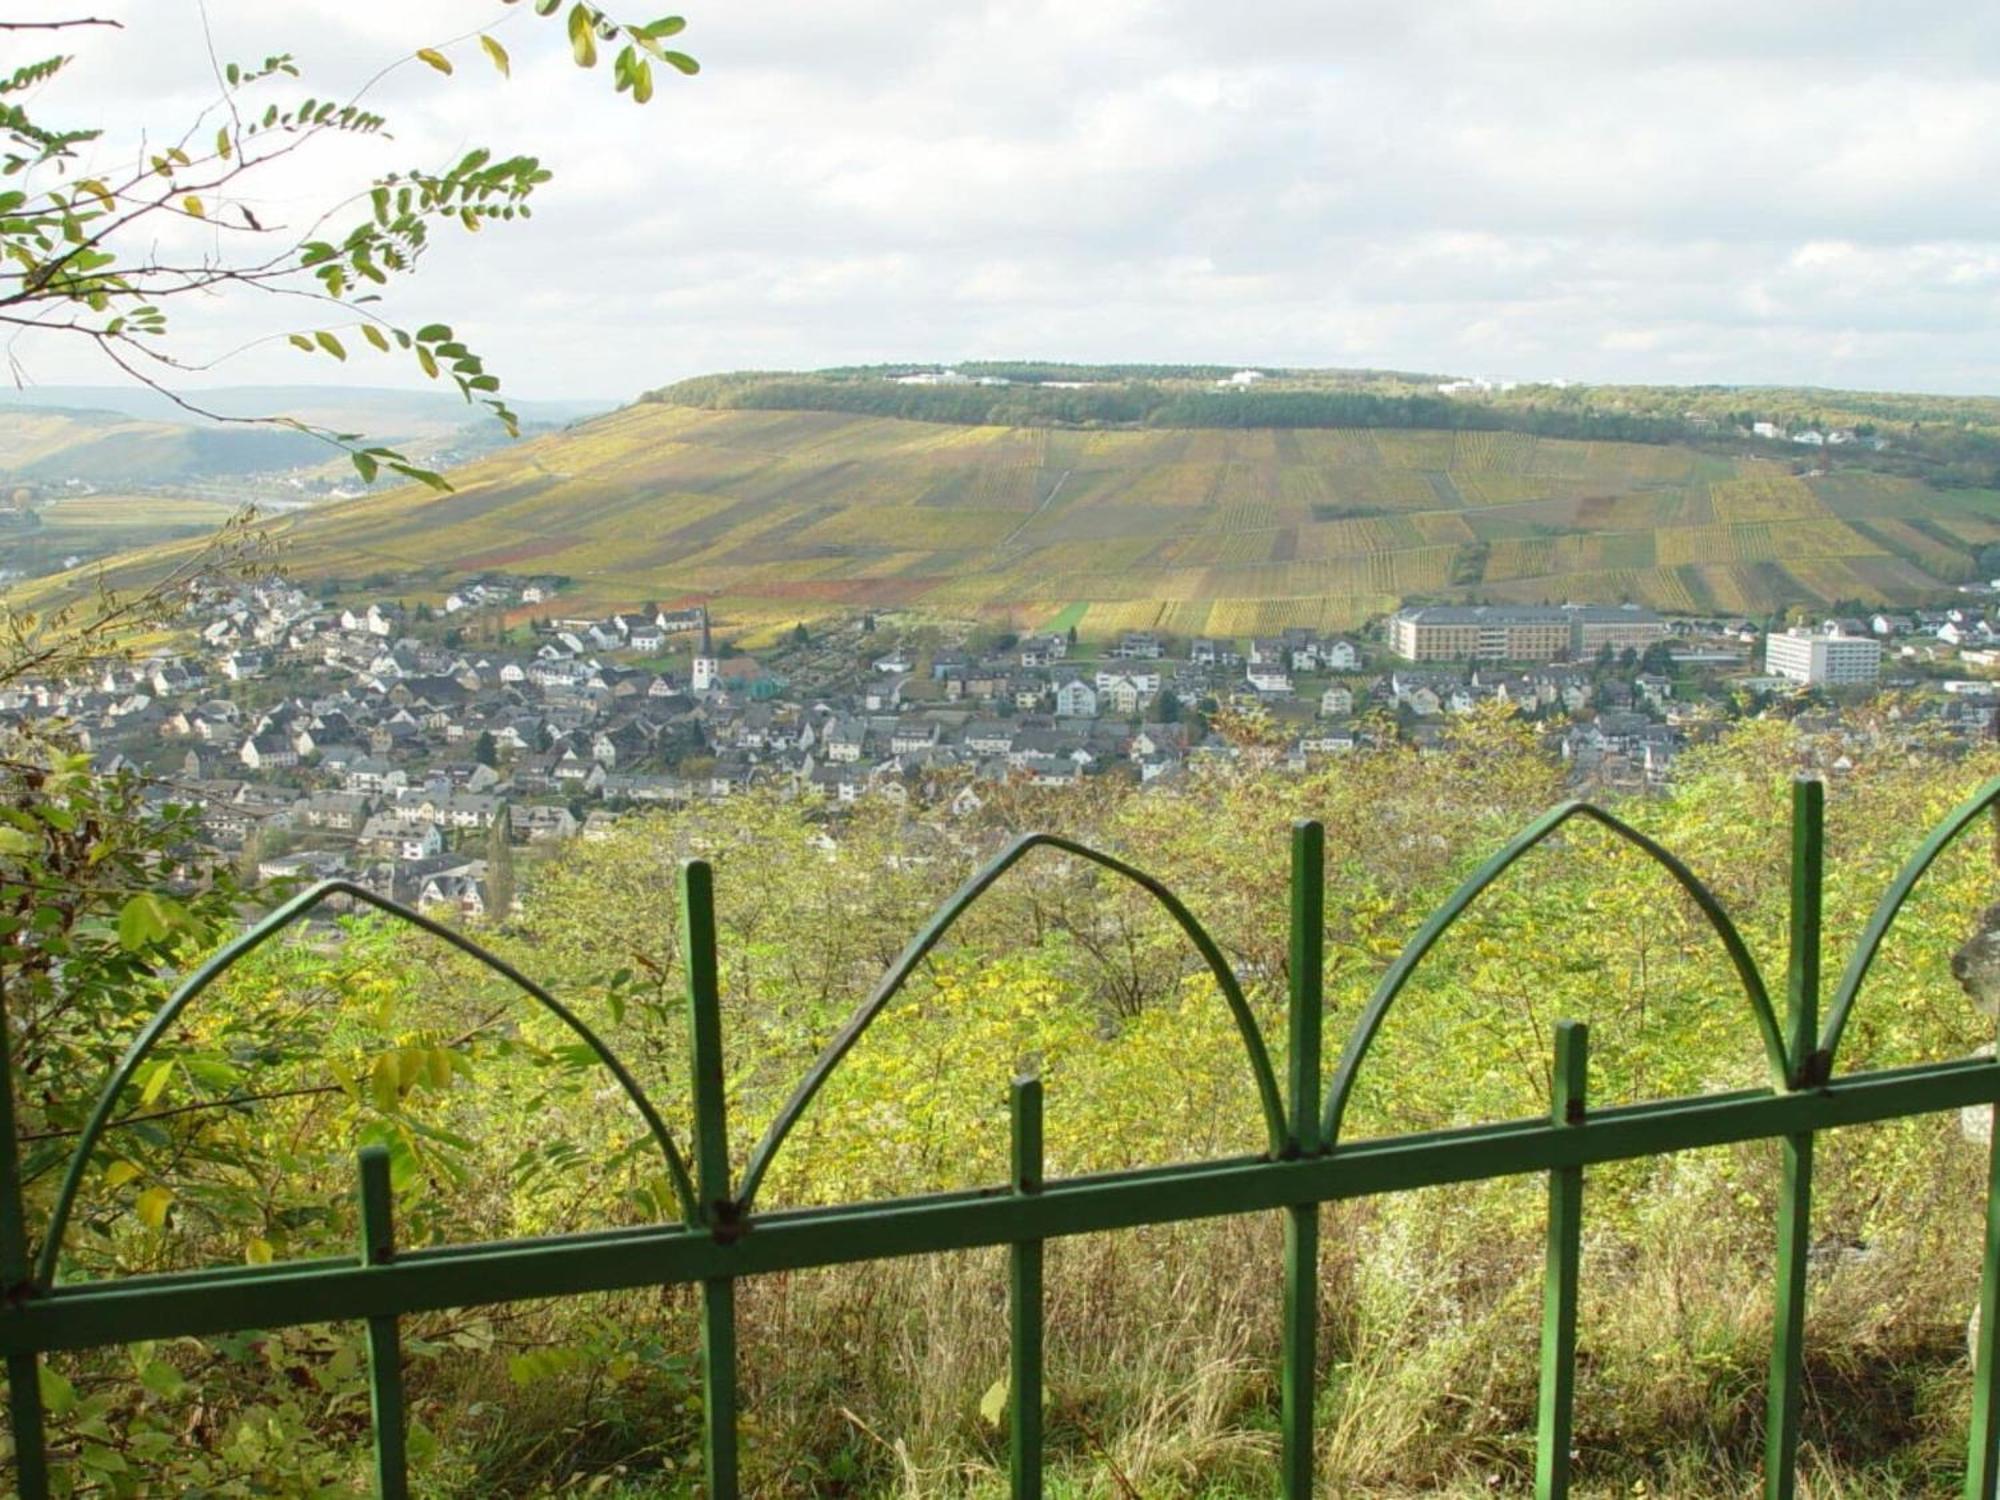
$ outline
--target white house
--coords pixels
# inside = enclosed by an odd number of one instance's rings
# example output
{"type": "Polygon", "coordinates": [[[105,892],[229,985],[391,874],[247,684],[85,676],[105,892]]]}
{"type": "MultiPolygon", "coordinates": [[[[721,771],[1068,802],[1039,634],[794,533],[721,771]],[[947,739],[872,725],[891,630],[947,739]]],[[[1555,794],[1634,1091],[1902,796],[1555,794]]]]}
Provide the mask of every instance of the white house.
{"type": "Polygon", "coordinates": [[[1080,679],[1072,679],[1058,687],[1055,694],[1056,712],[1060,717],[1082,718],[1095,717],[1099,711],[1098,694],[1092,686],[1080,679]]]}

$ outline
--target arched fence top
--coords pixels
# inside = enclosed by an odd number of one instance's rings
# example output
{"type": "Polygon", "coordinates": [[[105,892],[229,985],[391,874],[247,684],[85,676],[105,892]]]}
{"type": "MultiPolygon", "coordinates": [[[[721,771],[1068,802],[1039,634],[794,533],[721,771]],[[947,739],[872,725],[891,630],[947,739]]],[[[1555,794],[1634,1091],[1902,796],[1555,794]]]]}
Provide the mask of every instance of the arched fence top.
{"type": "Polygon", "coordinates": [[[449,927],[354,882],[336,879],[318,883],[280,906],[211,957],[186,978],[134,1038],[111,1073],[69,1159],[36,1261],[33,1280],[40,1289],[52,1286],[69,1219],[91,1156],[126,1086],[165,1033],[187,1007],[240,960],[332,899],[342,895],[432,935],[498,974],[549,1011],[590,1048],[638,1110],[660,1151],[685,1218],[692,1223],[697,1215],[697,1200],[684,1160],[660,1114],[632,1074],[603,1039],[549,991],[502,958],[449,927]]]}
{"type": "Polygon", "coordinates": [[[1568,801],[1543,814],[1476,870],[1411,938],[1376,987],[1345,1046],[1326,1099],[1320,1129],[1321,1150],[1333,1148],[1362,1065],[1389,1010],[1423,960],[1472,902],[1524,855],[1575,817],[1594,821],[1637,848],[1661,865],[1693,900],[1722,942],[1747,997],[1776,1085],[1784,1089],[1788,1073],[1785,1048],[1765,982],[1737,928],[1715,895],[1686,865],[1662,845],[1605,810],[1585,801],[1568,801]]]}
{"type": "Polygon", "coordinates": [[[2000,802],[2000,777],[1991,778],[1940,822],[1911,856],[1876,905],[1837,986],[1818,1045],[1820,1075],[1828,1076],[1855,999],[1889,931],[1920,879],[1943,852],[1983,812],[2000,802]]]}
{"type": "Polygon", "coordinates": [[[815,1060],[760,1139],[746,1167],[737,1196],[737,1210],[747,1212],[780,1147],[826,1081],[923,960],[978,898],[1034,848],[1058,849],[1118,874],[1147,892],[1168,912],[1205,962],[1220,989],[1243,1041],[1264,1117],[1270,1152],[1281,1153],[1286,1139],[1284,1110],[1266,1044],[1232,968],[1203,926],[1162,882],[1125,861],[1076,841],[1049,833],[1028,833],[1017,838],[962,885],[913,938],[815,1060]]]}

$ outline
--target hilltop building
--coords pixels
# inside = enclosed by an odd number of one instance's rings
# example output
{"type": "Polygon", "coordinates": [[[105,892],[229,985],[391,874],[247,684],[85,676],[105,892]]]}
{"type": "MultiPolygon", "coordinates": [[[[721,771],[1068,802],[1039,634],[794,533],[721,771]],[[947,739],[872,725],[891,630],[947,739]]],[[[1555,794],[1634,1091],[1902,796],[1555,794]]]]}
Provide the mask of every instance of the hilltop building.
{"type": "Polygon", "coordinates": [[[1822,630],[1795,628],[1782,633],[1773,632],[1766,640],[1766,672],[1809,686],[1844,686],[1873,683],[1880,673],[1881,642],[1868,636],[1845,633],[1837,622],[1828,622],[1822,630]]]}
{"type": "Polygon", "coordinates": [[[1667,623],[1653,611],[1627,606],[1562,605],[1558,606],[1429,606],[1401,609],[1390,619],[1390,648],[1409,661],[1482,660],[1522,661],[1588,658],[1605,648],[1642,650],[1669,635],[1667,623]]]}

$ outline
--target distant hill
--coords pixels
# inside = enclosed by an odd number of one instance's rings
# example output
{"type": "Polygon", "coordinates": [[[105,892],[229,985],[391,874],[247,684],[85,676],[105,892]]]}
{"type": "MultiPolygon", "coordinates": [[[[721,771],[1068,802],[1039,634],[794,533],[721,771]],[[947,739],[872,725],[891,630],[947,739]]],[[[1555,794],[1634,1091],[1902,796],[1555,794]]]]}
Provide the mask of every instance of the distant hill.
{"type": "MultiPolygon", "coordinates": [[[[285,428],[205,420],[142,386],[52,386],[0,390],[0,480],[81,481],[98,487],[167,487],[331,464],[344,473],[347,461],[323,442],[285,428]]],[[[191,400],[225,418],[285,415],[337,431],[353,431],[426,457],[442,451],[454,462],[505,443],[504,429],[483,409],[440,391],[301,386],[219,388],[188,393],[191,400]]],[[[546,430],[607,408],[612,402],[518,402],[525,427],[546,430]]]]}
{"type": "Polygon", "coordinates": [[[710,598],[724,621],[774,622],[887,605],[1102,634],[1133,627],[1238,636],[1297,625],[1344,629],[1408,599],[1637,601],[1673,611],[1760,614],[1791,603],[1819,607],[1933,600],[1973,574],[1978,549],[2000,542],[2000,490],[1931,484],[1828,453],[1764,444],[1586,440],[1487,427],[963,425],[824,410],[776,410],[675,399],[676,387],[641,404],[479,460],[454,473],[455,495],[400,490],[309,511],[284,521],[283,553],[295,573],[419,595],[483,570],[568,576],[572,600],[608,604],[710,598]]]}

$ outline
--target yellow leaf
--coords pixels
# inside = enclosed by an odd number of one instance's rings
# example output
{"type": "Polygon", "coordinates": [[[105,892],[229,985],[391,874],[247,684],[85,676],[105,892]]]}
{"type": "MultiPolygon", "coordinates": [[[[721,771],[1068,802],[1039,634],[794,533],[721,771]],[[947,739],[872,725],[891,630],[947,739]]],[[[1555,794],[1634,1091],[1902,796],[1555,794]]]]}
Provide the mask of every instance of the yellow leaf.
{"type": "Polygon", "coordinates": [[[396,1109],[400,1096],[399,1071],[395,1053],[382,1053],[377,1059],[371,1072],[371,1089],[374,1102],[377,1108],[386,1113],[392,1112],[396,1109]]]}
{"type": "Polygon", "coordinates": [[[110,1189],[115,1189],[142,1175],[142,1169],[130,1161],[118,1160],[110,1164],[106,1169],[104,1175],[104,1185],[110,1189]]]}
{"type": "Polygon", "coordinates": [[[503,77],[511,77],[509,55],[499,42],[489,35],[482,34],[479,39],[484,50],[503,77]]]}
{"type": "Polygon", "coordinates": [[[173,1193],[164,1187],[156,1185],[141,1192],[135,1201],[135,1212],[143,1224],[150,1228],[158,1229],[163,1226],[169,1208],[173,1200],[173,1193]]]}
{"type": "Polygon", "coordinates": [[[440,73],[450,75],[453,71],[453,67],[448,58],[435,49],[425,48],[417,50],[416,57],[440,73]]]}
{"type": "Polygon", "coordinates": [[[206,215],[201,201],[197,196],[189,195],[183,198],[183,208],[190,215],[196,218],[202,218],[206,215]]]}
{"type": "Polygon", "coordinates": [[[271,1263],[274,1253],[273,1246],[266,1240],[260,1237],[252,1237],[246,1242],[245,1251],[246,1264],[262,1265],[271,1263]]]}
{"type": "Polygon", "coordinates": [[[141,1103],[148,1106],[154,1104],[164,1092],[172,1074],[174,1065],[171,1061],[161,1060],[154,1063],[147,1079],[142,1088],[141,1103]]]}

